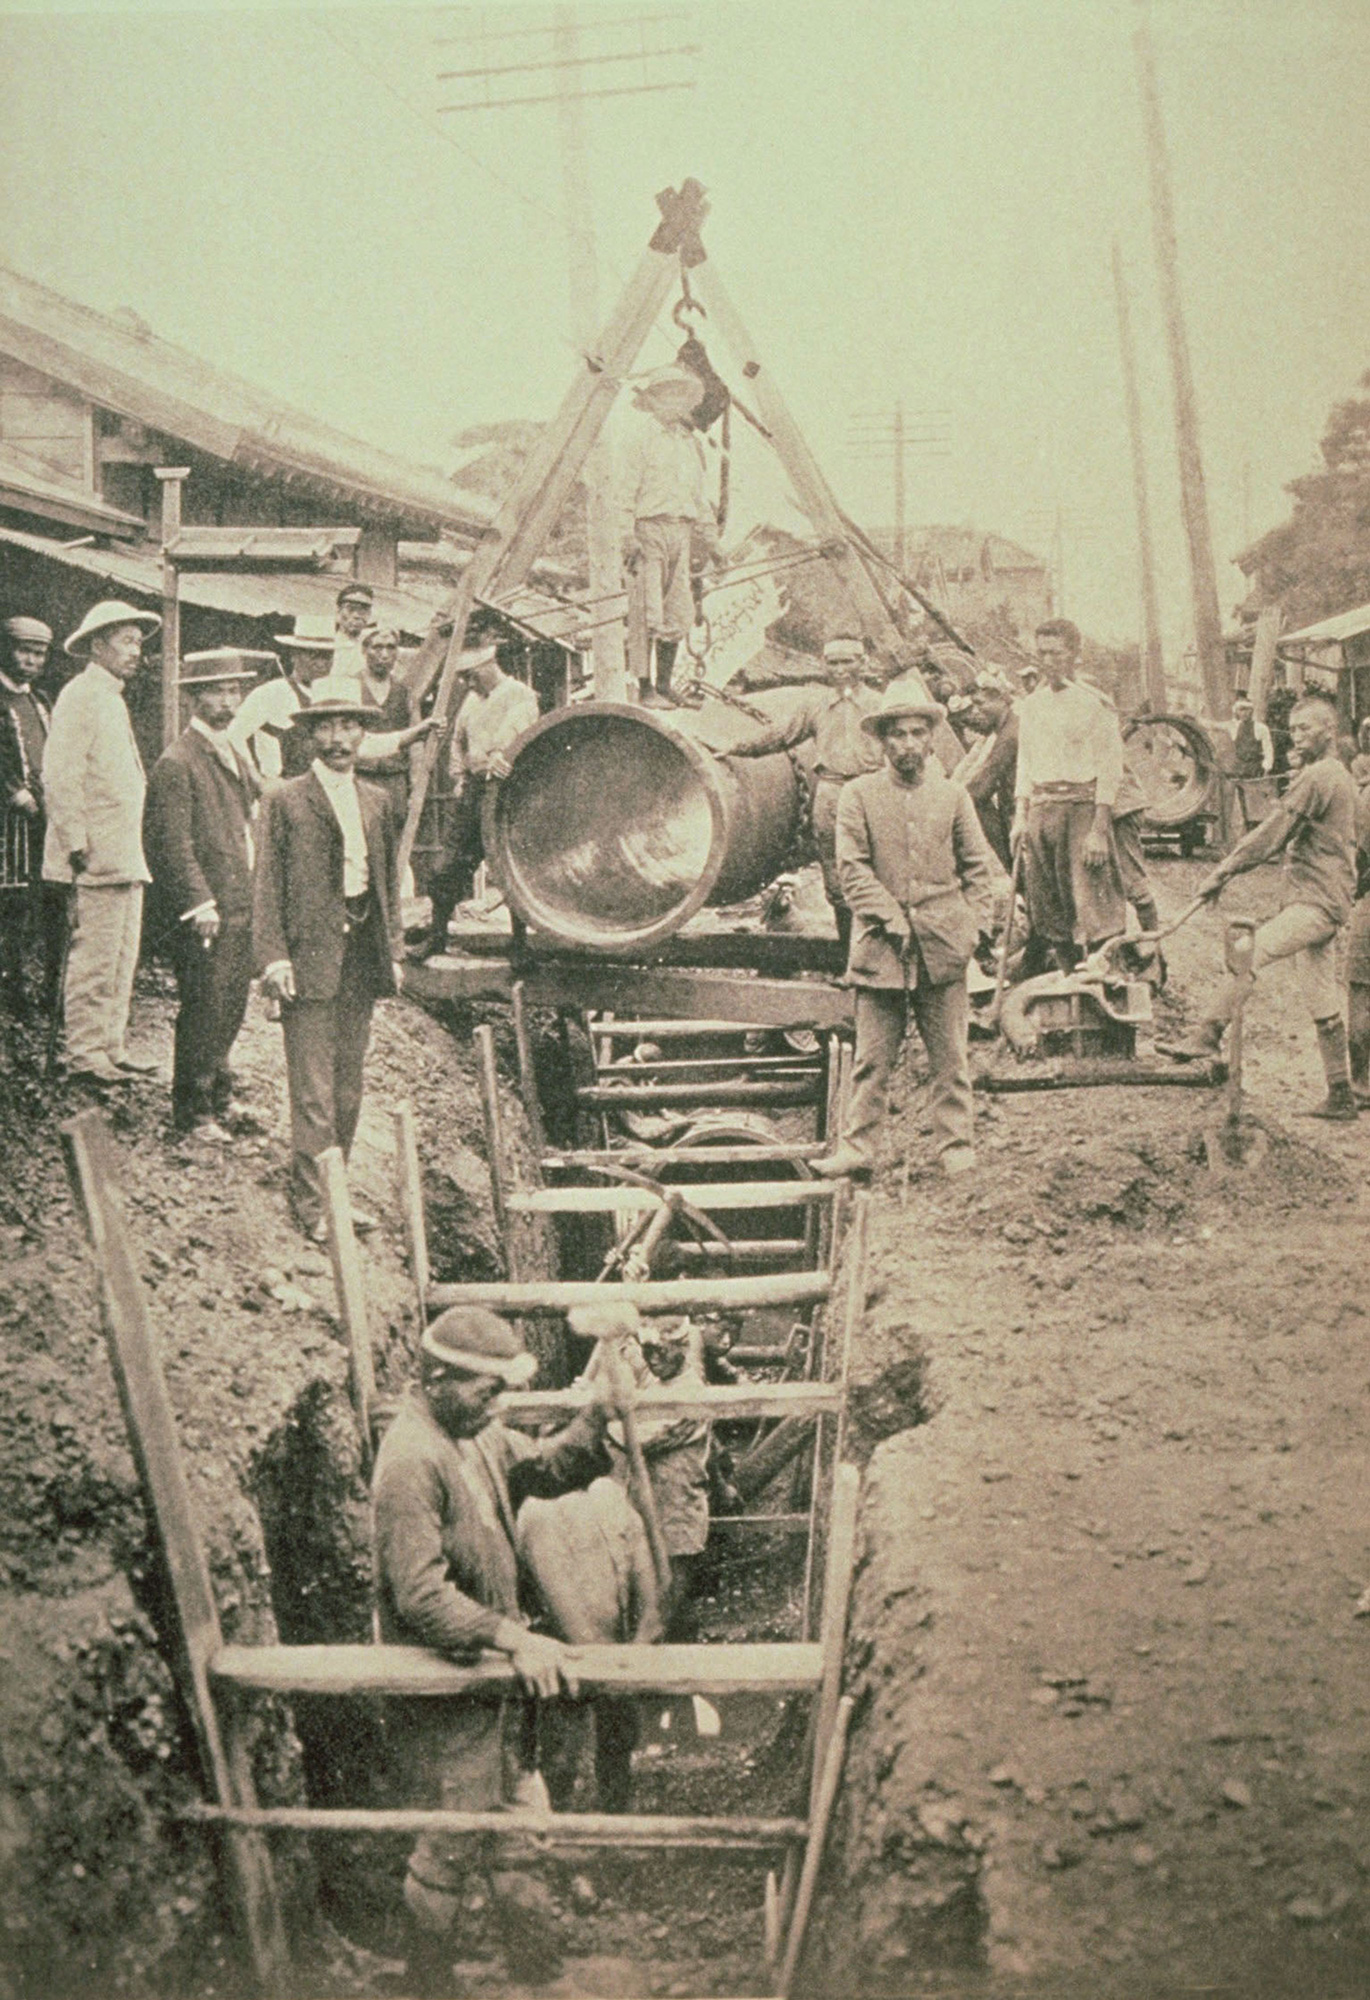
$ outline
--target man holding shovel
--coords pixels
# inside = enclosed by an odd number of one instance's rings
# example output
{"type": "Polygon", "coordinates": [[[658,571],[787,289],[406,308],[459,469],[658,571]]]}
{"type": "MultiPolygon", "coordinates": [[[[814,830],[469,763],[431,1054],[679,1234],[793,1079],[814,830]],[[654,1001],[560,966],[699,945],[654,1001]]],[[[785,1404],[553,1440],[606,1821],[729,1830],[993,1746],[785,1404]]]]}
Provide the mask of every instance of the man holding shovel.
{"type": "Polygon", "coordinates": [[[994,872],[991,851],[965,788],[946,777],[930,751],[941,708],[895,682],[861,726],[882,743],[885,767],[845,785],[838,805],[836,853],[841,890],[855,920],[846,979],[856,990],[856,1047],[851,1106],[839,1145],[813,1164],[823,1175],[870,1177],[875,1138],[886,1111],[888,1084],[912,1013],[927,1052],[934,1141],[947,1174],[973,1169],[972,1098],[967,1049],[969,1008],[965,974],[969,957],[992,925],[994,872]]]}
{"type": "MultiPolygon", "coordinates": [[[[1329,703],[1313,696],[1297,703],[1290,715],[1290,730],[1301,770],[1273,811],[1236,846],[1199,887],[1202,897],[1215,901],[1230,878],[1282,855],[1282,907],[1255,930],[1253,973],[1278,959],[1294,957],[1304,999],[1314,1020],[1327,1083],[1327,1098],[1307,1114],[1337,1122],[1354,1122],[1358,1113],[1349,1070],[1344,988],[1336,973],[1337,934],[1350,917],[1356,879],[1356,786],[1336,754],[1337,716],[1329,703]]],[[[1239,998],[1235,977],[1221,987],[1205,1019],[1183,1040],[1157,1044],[1157,1052],[1185,1062],[1216,1055],[1239,998]]]]}

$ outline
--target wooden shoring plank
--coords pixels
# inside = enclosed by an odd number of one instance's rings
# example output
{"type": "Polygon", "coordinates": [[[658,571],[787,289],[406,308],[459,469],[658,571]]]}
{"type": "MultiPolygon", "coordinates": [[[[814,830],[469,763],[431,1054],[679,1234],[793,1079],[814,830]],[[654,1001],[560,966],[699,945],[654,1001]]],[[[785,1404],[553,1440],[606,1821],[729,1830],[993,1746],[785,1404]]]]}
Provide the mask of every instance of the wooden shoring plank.
{"type": "Polygon", "coordinates": [[[854,1065],[854,1045],[844,1037],[840,1039],[839,1058],[839,1077],[837,1099],[837,1109],[838,1125],[835,1137],[840,1140],[846,1127],[850,1111],[854,1065]]]}
{"type": "MultiPolygon", "coordinates": [[[[486,1147],[494,1217],[504,1251],[509,1280],[518,1283],[519,1262],[509,1221],[502,1127],[498,1090],[498,1076],[493,1031],[488,1023],[477,1026],[474,1036],[477,1059],[477,1073],[486,1147]]],[[[439,1286],[429,1292],[433,1303],[438,1303],[439,1286]]],[[[443,1303],[476,1303],[452,1300],[443,1303]]]]}
{"type": "MultiPolygon", "coordinates": [[[[158,1350],[124,1217],[113,1191],[119,1180],[100,1113],[91,1109],[61,1126],[67,1175],[95,1260],[108,1350],[151,1531],[163,1559],[176,1612],[175,1653],[179,1679],[193,1725],[206,1785],[220,1805],[255,1806],[250,1768],[227,1752],[210,1688],[209,1667],[223,1647],[218,1615],[158,1350]]],[[[265,1993],[285,1993],[289,1981],[289,1959],[270,1856],[257,1835],[238,1833],[227,1836],[224,1849],[229,1897],[241,1921],[255,1977],[265,1993]]]]}
{"type": "Polygon", "coordinates": [[[709,1266],[734,1262],[748,1264],[764,1263],[779,1260],[791,1266],[805,1267],[808,1263],[808,1238],[801,1238],[731,1239],[728,1243],[673,1241],[666,1247],[665,1258],[687,1266],[709,1266]]]}
{"type": "Polygon", "coordinates": [[[597,1037],[610,1041],[623,1039],[680,1040],[720,1036],[739,1038],[753,1031],[747,1023],[720,1017],[691,1020],[674,1017],[664,1018],[619,1018],[610,1012],[591,1018],[590,1032],[597,1037]]]}
{"type": "Polygon", "coordinates": [[[839,1465],[834,1472],[822,1608],[821,1647],[822,1665],[820,1689],[815,1707],[809,1797],[811,1810],[839,1701],[854,1569],[860,1476],[856,1466],[839,1465]]]}
{"type": "MultiPolygon", "coordinates": [[[[807,1417],[838,1414],[841,1392],[836,1384],[815,1381],[690,1386],[662,1383],[639,1391],[638,1406],[646,1412],[686,1419],[720,1421],[750,1421],[762,1418],[807,1417]]],[[[594,1391],[587,1385],[574,1385],[565,1389],[507,1391],[500,1396],[498,1414],[506,1422],[521,1422],[575,1412],[591,1405],[594,1391]]]]}
{"type": "Polygon", "coordinates": [[[540,1151],[545,1147],[546,1139],[526,1014],[526,988],[523,979],[516,979],[511,990],[511,1007],[520,1079],[521,1096],[534,1146],[540,1151]]]}
{"type": "Polygon", "coordinates": [[[431,1281],[421,1167],[418,1150],[416,1121],[412,1103],[406,1099],[396,1109],[394,1115],[397,1195],[405,1232],[409,1263],[416,1290],[420,1330],[426,1325],[428,1292],[431,1281]]]}
{"type": "Polygon", "coordinates": [[[831,1279],[825,1271],[732,1278],[696,1278],[601,1285],[592,1281],[559,1281],[436,1283],[430,1288],[430,1306],[440,1309],[457,1304],[486,1306],[495,1311],[520,1312],[545,1311],[564,1312],[575,1306],[634,1304],[645,1310],[724,1310],[811,1303],[827,1298],[831,1279]]]}
{"type": "Polygon", "coordinates": [[[770,1515],[711,1516],[708,1533],[726,1538],[749,1533],[797,1536],[808,1533],[810,1519],[804,1512],[770,1515]]]}
{"type": "Polygon", "coordinates": [[[812,1080],[773,1082],[757,1081],[606,1085],[579,1086],[575,1093],[577,1103],[585,1108],[611,1111],[620,1106],[640,1110],[675,1105],[706,1108],[738,1108],[757,1104],[780,1108],[793,1108],[817,1101],[818,1083],[816,1073],[812,1080]]]}
{"type": "Polygon", "coordinates": [[[524,980],[528,1005],[576,1010],[600,1005],[609,979],[621,1008],[664,1015],[674,1010],[682,1017],[693,1018],[727,1009],[741,1028],[850,1027],[854,1016],[850,992],[821,980],[740,975],[737,970],[709,970],[684,966],[647,967],[611,961],[536,959],[516,975],[507,956],[484,958],[451,956],[410,963],[405,972],[405,991],[422,1001],[508,999],[516,976],[524,980]]]}
{"type": "Polygon", "coordinates": [[[811,1080],[821,1074],[820,1065],[811,1058],[792,1056],[705,1055],[689,1058],[640,1059],[633,1064],[631,1072],[620,1062],[601,1063],[597,1067],[597,1074],[611,1078],[640,1073],[646,1077],[676,1076],[685,1071],[761,1073],[762,1078],[811,1080]]]}
{"type": "Polygon", "coordinates": [[[839,1468],[843,1461],[852,1354],[864,1317],[868,1281],[870,1196],[864,1192],[854,1196],[853,1221],[850,1242],[850,1256],[837,1379],[841,1394],[835,1445],[835,1462],[839,1468]]]}
{"type": "Polygon", "coordinates": [[[736,1815],[702,1816],[540,1812],[513,1810],[475,1811],[415,1808],[235,1808],[191,1807],[177,1817],[188,1823],[227,1823],[269,1831],[340,1832],[386,1835],[427,1833],[445,1835],[500,1834],[550,1847],[606,1847],[718,1849],[770,1849],[806,1836],[808,1823],[801,1818],[736,1815]]]}
{"type": "MultiPolygon", "coordinates": [[[[808,1205],[818,1205],[835,1200],[837,1182],[818,1180],[721,1183],[679,1183],[679,1190],[692,1207],[707,1211],[781,1210],[808,1205]]],[[[512,1212],[545,1214],[589,1214],[652,1209],[661,1205],[661,1198],[650,1188],[605,1186],[548,1188],[511,1194],[506,1203],[512,1212]]]]}
{"type": "Polygon", "coordinates": [[[828,1033],[823,1040],[825,1063],[824,1070],[825,1090],[819,1135],[830,1144],[835,1144],[839,1136],[838,1125],[838,1088],[840,1053],[840,1038],[834,1033],[828,1033]]]}
{"type": "MultiPolygon", "coordinates": [[[[490,1652],[462,1665],[426,1648],[402,1645],[349,1643],[333,1645],[224,1645],[209,1663],[209,1677],[214,1683],[281,1695],[448,1697],[516,1687],[517,1677],[507,1656],[490,1652]]],[[[703,1695],[815,1693],[821,1685],[823,1654],[818,1644],[784,1643],[725,1645],[601,1645],[565,1648],[567,1661],[582,1690],[628,1693],[703,1695]]]]}
{"type": "Polygon", "coordinates": [[[364,1274],[353,1222],[345,1165],[340,1148],[331,1146],[318,1156],[330,1257],[339,1308],[348,1345],[352,1399],[366,1467],[369,1471],[372,1454],[371,1414],[376,1392],[364,1274]]]}
{"type": "Polygon", "coordinates": [[[806,1847],[777,1988],[781,2000],[789,2000],[802,1957],[828,1830],[839,1787],[854,1704],[851,1697],[840,1698],[824,1748],[824,1756],[810,1816],[806,1847]]]}
{"type": "MultiPolygon", "coordinates": [[[[796,1141],[772,1144],[700,1146],[661,1149],[642,1144],[631,1145],[618,1149],[585,1149],[545,1154],[541,1163],[543,1172],[593,1168],[622,1169],[635,1172],[682,1163],[690,1165],[764,1166],[777,1163],[804,1162],[821,1154],[825,1149],[823,1142],[796,1141]]],[[[688,1190],[690,1184],[680,1184],[688,1190]]]]}

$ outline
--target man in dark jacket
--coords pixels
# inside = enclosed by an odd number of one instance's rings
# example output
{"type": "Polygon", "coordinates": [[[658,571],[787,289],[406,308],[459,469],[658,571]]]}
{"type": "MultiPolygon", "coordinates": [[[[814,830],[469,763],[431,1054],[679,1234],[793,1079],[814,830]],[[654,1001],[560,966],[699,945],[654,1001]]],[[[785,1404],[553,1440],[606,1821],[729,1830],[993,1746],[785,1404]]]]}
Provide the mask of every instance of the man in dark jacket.
{"type": "MultiPolygon", "coordinates": [[[[423,1336],[419,1375],[380,1445],[373,1482],[375,1568],[381,1636],[387,1642],[426,1646],[467,1662],[484,1650],[505,1654],[527,1691],[545,1700],[577,1691],[569,1658],[561,1642],[530,1630],[523,1606],[518,1543],[520,1497],[543,1499],[585,1485],[606,1467],[601,1445],[608,1405],[598,1400],[556,1436],[536,1442],[499,1422],[493,1406],[502,1390],[527,1386],[537,1364],[509,1324],[483,1308],[455,1307],[439,1315],[423,1336]]],[[[424,1990],[450,1972],[453,1931],[471,1868],[489,1871],[491,1902],[514,1977],[552,1977],[559,1957],[555,1913],[545,1889],[533,1876],[497,1864],[492,1837],[421,1835],[410,1856],[403,1895],[411,1926],[408,1975],[424,1990]]],[[[400,1784],[411,1800],[467,1811],[492,1811],[509,1802],[521,1707],[497,1684],[485,1695],[450,1703],[416,1699],[394,1703],[400,1784]]]]}
{"type": "Polygon", "coordinates": [[[41,868],[46,827],[41,779],[42,759],[51,725],[50,707],[35,688],[50,659],[52,628],[33,617],[17,616],[6,620],[0,631],[0,1002],[15,1019],[27,1019],[30,1005],[22,974],[26,942],[35,932],[41,941],[43,964],[43,1005],[50,1011],[56,1004],[66,920],[66,897],[61,885],[43,882],[41,868]]]}
{"type": "Polygon", "coordinates": [[[843,895],[855,920],[846,979],[856,990],[856,1049],[852,1097],[844,1131],[835,1151],[813,1162],[819,1173],[869,1176],[877,1131],[885,1115],[889,1084],[911,1009],[927,1052],[933,1135],[945,1173],[956,1174],[974,1167],[966,967],[978,941],[990,930],[993,912],[993,869],[990,851],[967,791],[945,775],[930,749],[941,709],[895,683],[863,726],[883,744],[886,767],[844,786],[837,813],[837,859],[843,895]]]}
{"type": "Polygon", "coordinates": [[[229,1114],[234,1083],[228,1060],[245,1016],[252,975],[252,822],[259,790],[256,774],[226,733],[260,664],[272,656],[224,647],[184,656],[182,682],[193,712],[189,727],[160,757],[150,776],[144,816],[144,846],[153,880],[157,926],[167,938],[177,978],[180,1006],[175,1029],[172,1098],[172,1129],[181,1136],[199,1128],[210,1138],[227,1136],[217,1121],[229,1114]]]}
{"type": "Polygon", "coordinates": [[[263,800],[255,880],[254,961],[265,991],[280,1002],[292,1120],[291,1202],[298,1223],[316,1241],[325,1235],[318,1155],[336,1144],[347,1155],[357,1128],[363,1091],[363,1068],[374,1002],[397,993],[402,937],[397,861],[397,832],[385,795],[354,777],[367,711],[348,683],[316,682],[307,720],[314,756],[309,771],[268,790],[263,800]]]}

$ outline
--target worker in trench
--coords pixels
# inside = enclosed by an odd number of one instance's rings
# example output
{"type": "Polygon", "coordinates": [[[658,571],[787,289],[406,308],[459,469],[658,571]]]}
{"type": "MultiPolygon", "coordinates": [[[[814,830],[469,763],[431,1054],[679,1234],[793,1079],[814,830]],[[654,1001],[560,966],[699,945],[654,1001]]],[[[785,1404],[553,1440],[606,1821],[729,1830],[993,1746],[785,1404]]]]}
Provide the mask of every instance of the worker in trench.
{"type": "Polygon", "coordinates": [[[423,959],[445,952],[453,910],[473,894],[476,872],[484,858],[483,811],[489,786],[509,776],[507,753],[517,738],[539,719],[538,701],[533,689],[504,671],[494,643],[462,652],[460,683],[467,689],[455,717],[448,762],[453,789],[442,857],[429,882],[431,913],[429,931],[415,951],[423,959]]]}
{"type": "Polygon", "coordinates": [[[885,767],[844,786],[837,814],[837,861],[843,893],[855,922],[846,976],[856,996],[856,1045],[851,1102],[838,1146],[812,1163],[819,1174],[870,1177],[876,1138],[886,1113],[889,1083],[912,1014],[927,1051],[934,1142],[946,1174],[957,1175],[974,1167],[972,1085],[969,1071],[967,963],[993,926],[993,859],[969,794],[944,774],[931,749],[942,709],[893,683],[863,725],[883,748],[885,767]]]}
{"type": "Polygon", "coordinates": [[[862,726],[879,705],[880,695],[862,679],[870,664],[862,638],[842,632],[826,640],[822,654],[831,679],[815,690],[788,716],[758,728],[727,752],[731,756],[755,758],[793,749],[810,740],[814,746],[810,786],[813,837],[842,952],[846,953],[851,941],[852,915],[842,893],[836,856],[837,807],[842,787],[851,779],[879,769],[882,759],[881,744],[862,726]]]}
{"type": "MultiPolygon", "coordinates": [[[[1337,754],[1337,715],[1330,702],[1310,696],[1297,702],[1288,720],[1299,771],[1273,811],[1232,849],[1200,886],[1199,894],[1215,902],[1230,879],[1282,855],[1281,908],[1255,930],[1252,969],[1256,974],[1275,960],[1293,957],[1303,997],[1314,1021],[1327,1089],[1326,1099],[1305,1114],[1337,1122],[1354,1122],[1358,1112],[1350,1071],[1344,990],[1337,969],[1338,935],[1351,917],[1357,874],[1357,795],[1355,785],[1337,754]]],[[[1241,995],[1238,980],[1226,980],[1197,1028],[1180,1040],[1156,1043],[1157,1052],[1183,1062],[1216,1056],[1241,995]]]]}
{"type": "MultiPolygon", "coordinates": [[[[464,1662],[487,1650],[504,1654],[540,1710],[579,1691],[563,1639],[534,1628],[531,1607],[573,1643],[656,1640],[662,1629],[654,1573],[641,1520],[606,1470],[604,1428],[617,1407],[613,1382],[600,1381],[591,1404],[554,1436],[533,1441],[499,1420],[498,1397],[531,1381],[537,1362],[510,1325],[482,1307],[451,1307],[423,1335],[418,1376],[379,1448],[373,1483],[375,1562],[382,1639],[431,1647],[464,1662]]],[[[422,1835],[410,1855],[404,1888],[409,1974],[415,1993],[446,1992],[463,1901],[479,1889],[493,1911],[512,1978],[540,1981],[557,1976],[562,1942],[556,1908],[545,1885],[518,1861],[516,1837],[422,1835]]],[[[502,1687],[447,1703],[424,1698],[393,1703],[400,1775],[412,1802],[467,1811],[547,1805],[547,1793],[532,1763],[525,1705],[502,1687]]],[[[594,1706],[606,1724],[597,1747],[601,1784],[620,1785],[610,1808],[626,1807],[632,1743],[632,1702],[601,1698],[594,1706]]]]}

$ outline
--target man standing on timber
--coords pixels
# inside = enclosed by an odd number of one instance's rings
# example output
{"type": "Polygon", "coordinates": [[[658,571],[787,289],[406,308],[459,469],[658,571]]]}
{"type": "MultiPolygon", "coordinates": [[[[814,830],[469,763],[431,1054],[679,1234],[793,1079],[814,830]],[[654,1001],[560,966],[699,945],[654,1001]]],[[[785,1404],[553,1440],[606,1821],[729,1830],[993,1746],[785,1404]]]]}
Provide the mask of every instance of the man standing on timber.
{"type": "MultiPolygon", "coordinates": [[[[315,1241],[325,1236],[318,1156],[336,1144],[346,1157],[356,1132],[363,1093],[363,1068],[375,1000],[397,994],[402,940],[397,862],[397,832],[384,794],[355,778],[356,756],[364,735],[366,710],[347,688],[325,679],[315,685],[306,723],[314,754],[309,772],[269,789],[264,797],[255,883],[253,934],[255,964],[265,990],[280,1002],[292,1123],[291,1203],[298,1225],[315,1241]]],[[[369,1220],[353,1212],[359,1227],[369,1220]]]]}
{"type": "Polygon", "coordinates": [[[260,787],[247,759],[229,740],[227,728],[265,655],[225,647],[184,656],[181,682],[193,710],[188,728],[158,759],[149,782],[143,830],[155,897],[170,943],[180,1002],[175,1031],[172,1094],[172,1130],[182,1136],[200,1128],[211,1138],[226,1136],[217,1123],[231,1111],[233,1080],[228,1059],[245,1017],[252,976],[252,820],[260,787]]]}
{"type": "Polygon", "coordinates": [[[48,624],[29,616],[14,616],[0,628],[0,870],[0,1003],[15,1020],[28,1020],[30,1005],[24,977],[25,946],[33,935],[41,940],[43,971],[42,1000],[49,1014],[57,1004],[62,949],[66,930],[66,894],[60,886],[42,881],[42,861],[46,828],[41,773],[51,722],[50,707],[35,688],[48,663],[53,636],[48,624]]]}
{"type": "Polygon", "coordinates": [[[717,540],[717,524],[705,492],[705,457],[699,432],[691,420],[704,395],[704,382],[690,369],[676,365],[658,370],[637,388],[632,401],[643,415],[630,440],[622,492],[623,553],[630,597],[645,625],[649,656],[639,691],[645,700],[654,692],[649,650],[655,646],[655,691],[668,696],[678,647],[693,626],[695,611],[691,582],[691,562],[696,536],[712,549],[717,540]]]}
{"type": "Polygon", "coordinates": [[[421,956],[429,958],[446,950],[448,928],[455,907],[473,893],[475,873],[484,857],[482,815],[488,786],[509,775],[505,753],[517,738],[539,719],[537,697],[530,687],[502,671],[494,644],[463,655],[462,675],[470,689],[458,710],[452,738],[449,769],[455,785],[441,863],[430,879],[431,921],[428,937],[419,948],[421,956]]]}
{"type": "Polygon", "coordinates": [[[1123,748],[1116,712],[1097,690],[1075,680],[1082,644],[1077,626],[1064,618],[1045,621],[1036,632],[1043,682],[1020,705],[1013,841],[1023,840],[1023,888],[1034,944],[1062,970],[1071,970],[1086,950],[1126,931],[1126,905],[1112,829],[1114,806],[1123,778],[1123,748]]]}
{"type": "MultiPolygon", "coordinates": [[[[1293,746],[1301,768],[1274,810],[1225,857],[1200,886],[1200,895],[1215,900],[1229,879],[1283,855],[1281,909],[1255,931],[1253,969],[1256,973],[1275,960],[1294,956],[1303,996],[1315,1023],[1327,1087],[1326,1101],[1305,1114],[1339,1122],[1354,1122],[1358,1110],[1350,1079],[1344,997],[1336,966],[1337,933],[1350,917],[1356,881],[1357,799],[1354,783],[1336,754],[1337,717],[1330,703],[1315,697],[1299,701],[1289,715],[1293,746]]],[[[1217,1055],[1238,997],[1234,980],[1222,985],[1205,1019],[1190,1036],[1174,1043],[1157,1043],[1158,1052],[1184,1062],[1217,1055]]]]}
{"type": "MultiPolygon", "coordinates": [[[[494,1406],[503,1389],[528,1386],[537,1364],[509,1324],[481,1307],[455,1307],[441,1314],[422,1336],[419,1376],[380,1445],[373,1483],[377,1591],[381,1636],[387,1642],[427,1646],[467,1663],[485,1650],[505,1654],[527,1691],[545,1701],[577,1690],[562,1643],[529,1629],[522,1606],[518,1552],[520,1503],[582,1487],[605,1470],[601,1445],[608,1403],[598,1399],[556,1436],[536,1442],[499,1422],[494,1406]]],[[[411,1928],[408,1971],[422,1990],[446,1991],[454,1946],[453,1933],[472,1868],[486,1874],[512,1977],[544,1980],[558,1972],[561,1945],[555,1911],[543,1885],[530,1874],[497,1865],[494,1835],[422,1835],[411,1852],[403,1893],[411,1928]]],[[[452,1704],[419,1699],[396,1702],[406,1790],[414,1801],[464,1811],[495,1811],[510,1802],[510,1774],[521,1707],[497,1686],[487,1696],[452,1704]]],[[[564,1574],[554,1580],[561,1594],[594,1596],[598,1578],[564,1574]]]]}
{"type": "Polygon", "coordinates": [[[827,684],[811,690],[788,718],[762,727],[727,754],[752,758],[792,749],[810,740],[815,744],[810,778],[813,837],[843,953],[850,947],[852,914],[842,896],[836,860],[837,806],[842,787],[851,779],[881,767],[881,746],[862,725],[879,706],[879,695],[862,683],[867,657],[861,637],[841,632],[824,644],[823,657],[831,676],[827,684]]]}
{"type": "Polygon", "coordinates": [[[893,684],[863,726],[882,744],[886,768],[854,780],[843,789],[837,815],[837,861],[843,895],[855,918],[847,978],[856,990],[856,1049],[852,1096],[845,1128],[835,1151],[813,1162],[820,1174],[869,1177],[876,1137],[886,1112],[889,1081],[912,1013],[927,1051],[934,1141],[947,1175],[974,1168],[966,967],[978,941],[989,934],[993,918],[993,863],[973,805],[964,788],[944,775],[930,748],[941,709],[893,684]]]}
{"type": "Polygon", "coordinates": [[[64,995],[67,1059],[75,1078],[105,1087],[156,1071],[156,1061],[130,1057],[125,1043],[142,928],[144,887],[150,878],[141,839],[146,780],[123,690],[141,665],[144,638],[160,629],[161,618],[117,600],[98,602],[65,642],[65,651],[85,666],[61,691],[55,705],[41,773],[48,818],[43,863],[45,881],[74,885],[74,924],[67,963],[64,995]]]}

